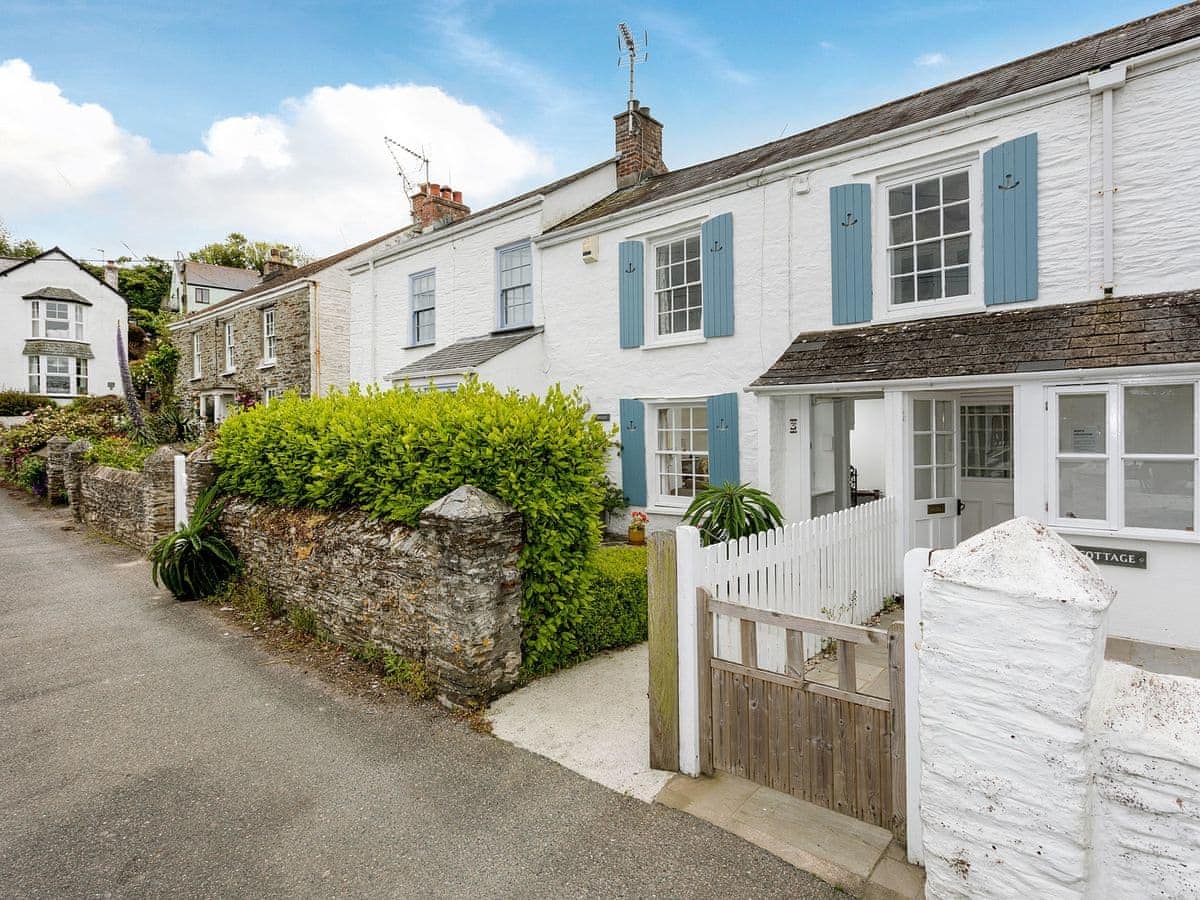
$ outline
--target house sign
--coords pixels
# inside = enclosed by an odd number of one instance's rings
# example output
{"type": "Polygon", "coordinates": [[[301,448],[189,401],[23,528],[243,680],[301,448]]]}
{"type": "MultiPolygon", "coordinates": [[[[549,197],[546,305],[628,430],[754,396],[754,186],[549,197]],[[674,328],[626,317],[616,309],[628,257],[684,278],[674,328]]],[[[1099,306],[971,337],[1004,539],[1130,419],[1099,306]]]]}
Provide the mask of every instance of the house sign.
{"type": "Polygon", "coordinates": [[[1075,548],[1097,564],[1140,569],[1147,569],[1147,550],[1119,549],[1084,546],[1077,546],[1075,548]]]}

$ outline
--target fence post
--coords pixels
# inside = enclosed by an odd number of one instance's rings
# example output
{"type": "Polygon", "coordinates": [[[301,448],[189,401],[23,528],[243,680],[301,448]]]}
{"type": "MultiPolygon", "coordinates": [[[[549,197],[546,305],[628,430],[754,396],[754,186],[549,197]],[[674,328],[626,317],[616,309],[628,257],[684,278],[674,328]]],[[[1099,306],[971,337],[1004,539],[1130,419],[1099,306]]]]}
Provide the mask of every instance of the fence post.
{"type": "Polygon", "coordinates": [[[679,771],[679,660],[678,656],[676,535],[670,531],[658,531],[649,535],[648,570],[648,623],[650,766],[655,769],[679,771]]]}
{"type": "Polygon", "coordinates": [[[187,457],[181,453],[177,453],[174,458],[174,511],[175,525],[177,529],[183,527],[188,522],[187,499],[187,476],[186,467],[187,457]]]}
{"type": "Polygon", "coordinates": [[[677,597],[676,604],[678,625],[679,753],[679,771],[692,776],[700,775],[699,666],[698,652],[696,588],[701,555],[700,531],[692,526],[679,526],[675,529],[677,565],[677,597]]]}
{"type": "Polygon", "coordinates": [[[917,651],[921,634],[922,597],[921,588],[926,568],[931,560],[931,549],[917,548],[907,552],[903,558],[904,635],[904,706],[905,762],[907,789],[906,805],[907,825],[907,857],[910,862],[923,865],[924,861],[920,807],[920,786],[921,758],[919,724],[920,718],[918,655],[917,651]]]}
{"type": "Polygon", "coordinates": [[[67,502],[67,494],[65,476],[66,449],[72,443],[68,437],[61,435],[55,435],[47,441],[46,474],[46,501],[52,505],[67,502]]]}

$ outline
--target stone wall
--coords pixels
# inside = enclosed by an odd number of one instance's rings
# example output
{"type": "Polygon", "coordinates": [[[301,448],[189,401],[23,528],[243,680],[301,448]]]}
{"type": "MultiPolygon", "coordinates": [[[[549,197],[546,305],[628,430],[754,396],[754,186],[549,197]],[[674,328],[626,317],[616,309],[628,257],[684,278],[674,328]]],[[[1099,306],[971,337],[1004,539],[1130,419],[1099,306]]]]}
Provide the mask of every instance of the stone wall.
{"type": "Polygon", "coordinates": [[[209,391],[248,392],[260,400],[268,387],[282,391],[295,390],[305,397],[311,393],[310,323],[309,284],[304,280],[293,290],[260,305],[237,307],[223,315],[219,308],[193,322],[186,320],[172,332],[172,340],[180,354],[177,381],[178,396],[190,407],[201,393],[209,391]],[[276,363],[263,369],[263,310],[273,305],[276,311],[276,363]],[[234,371],[226,371],[224,356],[224,325],[232,321],[234,336],[234,371]],[[201,377],[193,378],[192,334],[200,334],[201,377]]]}
{"type": "Polygon", "coordinates": [[[920,630],[916,638],[919,679],[920,815],[928,897],[1068,897],[1199,896],[1200,874],[1194,864],[1200,849],[1200,680],[1151,672],[1104,660],[1108,611],[1115,594],[1092,563],[1043,524],[1016,518],[972,538],[934,560],[920,589],[920,630]]]}
{"type": "Polygon", "coordinates": [[[359,511],[320,512],[270,507],[235,498],[227,502],[221,524],[251,580],[263,586],[273,601],[314,611],[322,627],[339,643],[353,648],[369,642],[426,665],[433,676],[440,701],[449,704],[478,703],[513,686],[521,662],[520,579],[517,567],[522,531],[520,515],[475,487],[463,486],[423,511],[419,529],[370,519],[359,511]]]}
{"type": "Polygon", "coordinates": [[[140,472],[89,464],[85,458],[91,442],[82,440],[71,443],[64,438],[55,438],[50,441],[47,470],[58,472],[56,486],[66,497],[77,521],[146,552],[158,539],[174,530],[174,449],[162,446],[147,458],[140,472]]]}

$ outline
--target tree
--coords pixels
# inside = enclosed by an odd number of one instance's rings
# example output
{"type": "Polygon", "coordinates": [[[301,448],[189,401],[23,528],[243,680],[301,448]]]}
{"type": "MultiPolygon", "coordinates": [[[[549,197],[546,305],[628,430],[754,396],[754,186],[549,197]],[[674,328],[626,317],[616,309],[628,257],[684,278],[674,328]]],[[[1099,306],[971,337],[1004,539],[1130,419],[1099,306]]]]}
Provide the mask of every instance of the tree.
{"type": "Polygon", "coordinates": [[[0,257],[7,257],[30,258],[39,255],[42,251],[41,247],[31,239],[15,240],[12,236],[10,231],[5,225],[2,219],[0,219],[0,257]]]}
{"type": "MultiPolygon", "coordinates": [[[[130,310],[143,310],[149,313],[158,313],[169,291],[171,280],[171,269],[168,263],[155,257],[146,257],[143,263],[136,265],[122,265],[118,270],[118,291],[126,300],[130,310]]],[[[104,280],[104,267],[84,262],[82,266],[99,279],[104,280]]],[[[115,261],[120,264],[130,263],[130,258],[123,256],[115,261]]]]}
{"type": "Polygon", "coordinates": [[[299,248],[275,242],[249,240],[242,233],[232,232],[221,242],[209,243],[188,255],[191,260],[217,265],[256,270],[262,274],[272,248],[278,248],[295,264],[300,265],[310,261],[306,254],[299,248]]]}

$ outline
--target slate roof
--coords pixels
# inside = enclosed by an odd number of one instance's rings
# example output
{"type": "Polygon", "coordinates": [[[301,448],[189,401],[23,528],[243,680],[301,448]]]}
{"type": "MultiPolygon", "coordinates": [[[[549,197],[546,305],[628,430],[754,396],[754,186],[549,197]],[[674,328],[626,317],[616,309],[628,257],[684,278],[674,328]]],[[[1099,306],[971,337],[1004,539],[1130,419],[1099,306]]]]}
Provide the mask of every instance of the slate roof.
{"type": "Polygon", "coordinates": [[[932,318],[802,334],[751,387],[880,381],[1200,362],[1200,289],[1183,292],[1145,295],[932,318]]]}
{"type": "Polygon", "coordinates": [[[188,285],[240,291],[245,290],[259,283],[262,276],[255,270],[211,264],[187,259],[184,263],[185,270],[184,277],[188,285]]]}
{"type": "Polygon", "coordinates": [[[551,233],[794,158],[886,132],[1111,65],[1131,57],[1200,35],[1200,3],[1189,3],[960,79],[791,136],[717,159],[662,174],[616,192],[547,230],[551,233]]]}
{"type": "Polygon", "coordinates": [[[544,328],[540,327],[481,336],[456,342],[385,376],[386,380],[403,380],[407,378],[423,377],[439,373],[462,373],[481,365],[543,332],[544,328]]]}
{"type": "Polygon", "coordinates": [[[24,260],[24,258],[12,257],[6,257],[0,256],[0,273],[21,264],[24,260]]]}
{"type": "Polygon", "coordinates": [[[296,268],[268,276],[248,289],[191,313],[181,321],[185,322],[194,317],[207,314],[233,303],[291,283],[305,280],[344,261],[370,247],[394,237],[407,230],[408,227],[392,231],[337,253],[296,268]]]}
{"type": "Polygon", "coordinates": [[[34,264],[54,254],[59,254],[75,265],[105,289],[124,300],[123,296],[100,277],[99,278],[58,246],[54,246],[33,257],[18,259],[5,257],[0,259],[0,276],[4,276],[26,265],[34,264]]]}
{"type": "Polygon", "coordinates": [[[30,293],[23,295],[22,299],[31,300],[48,300],[73,302],[89,306],[93,305],[91,301],[69,288],[47,286],[30,293]]]}

